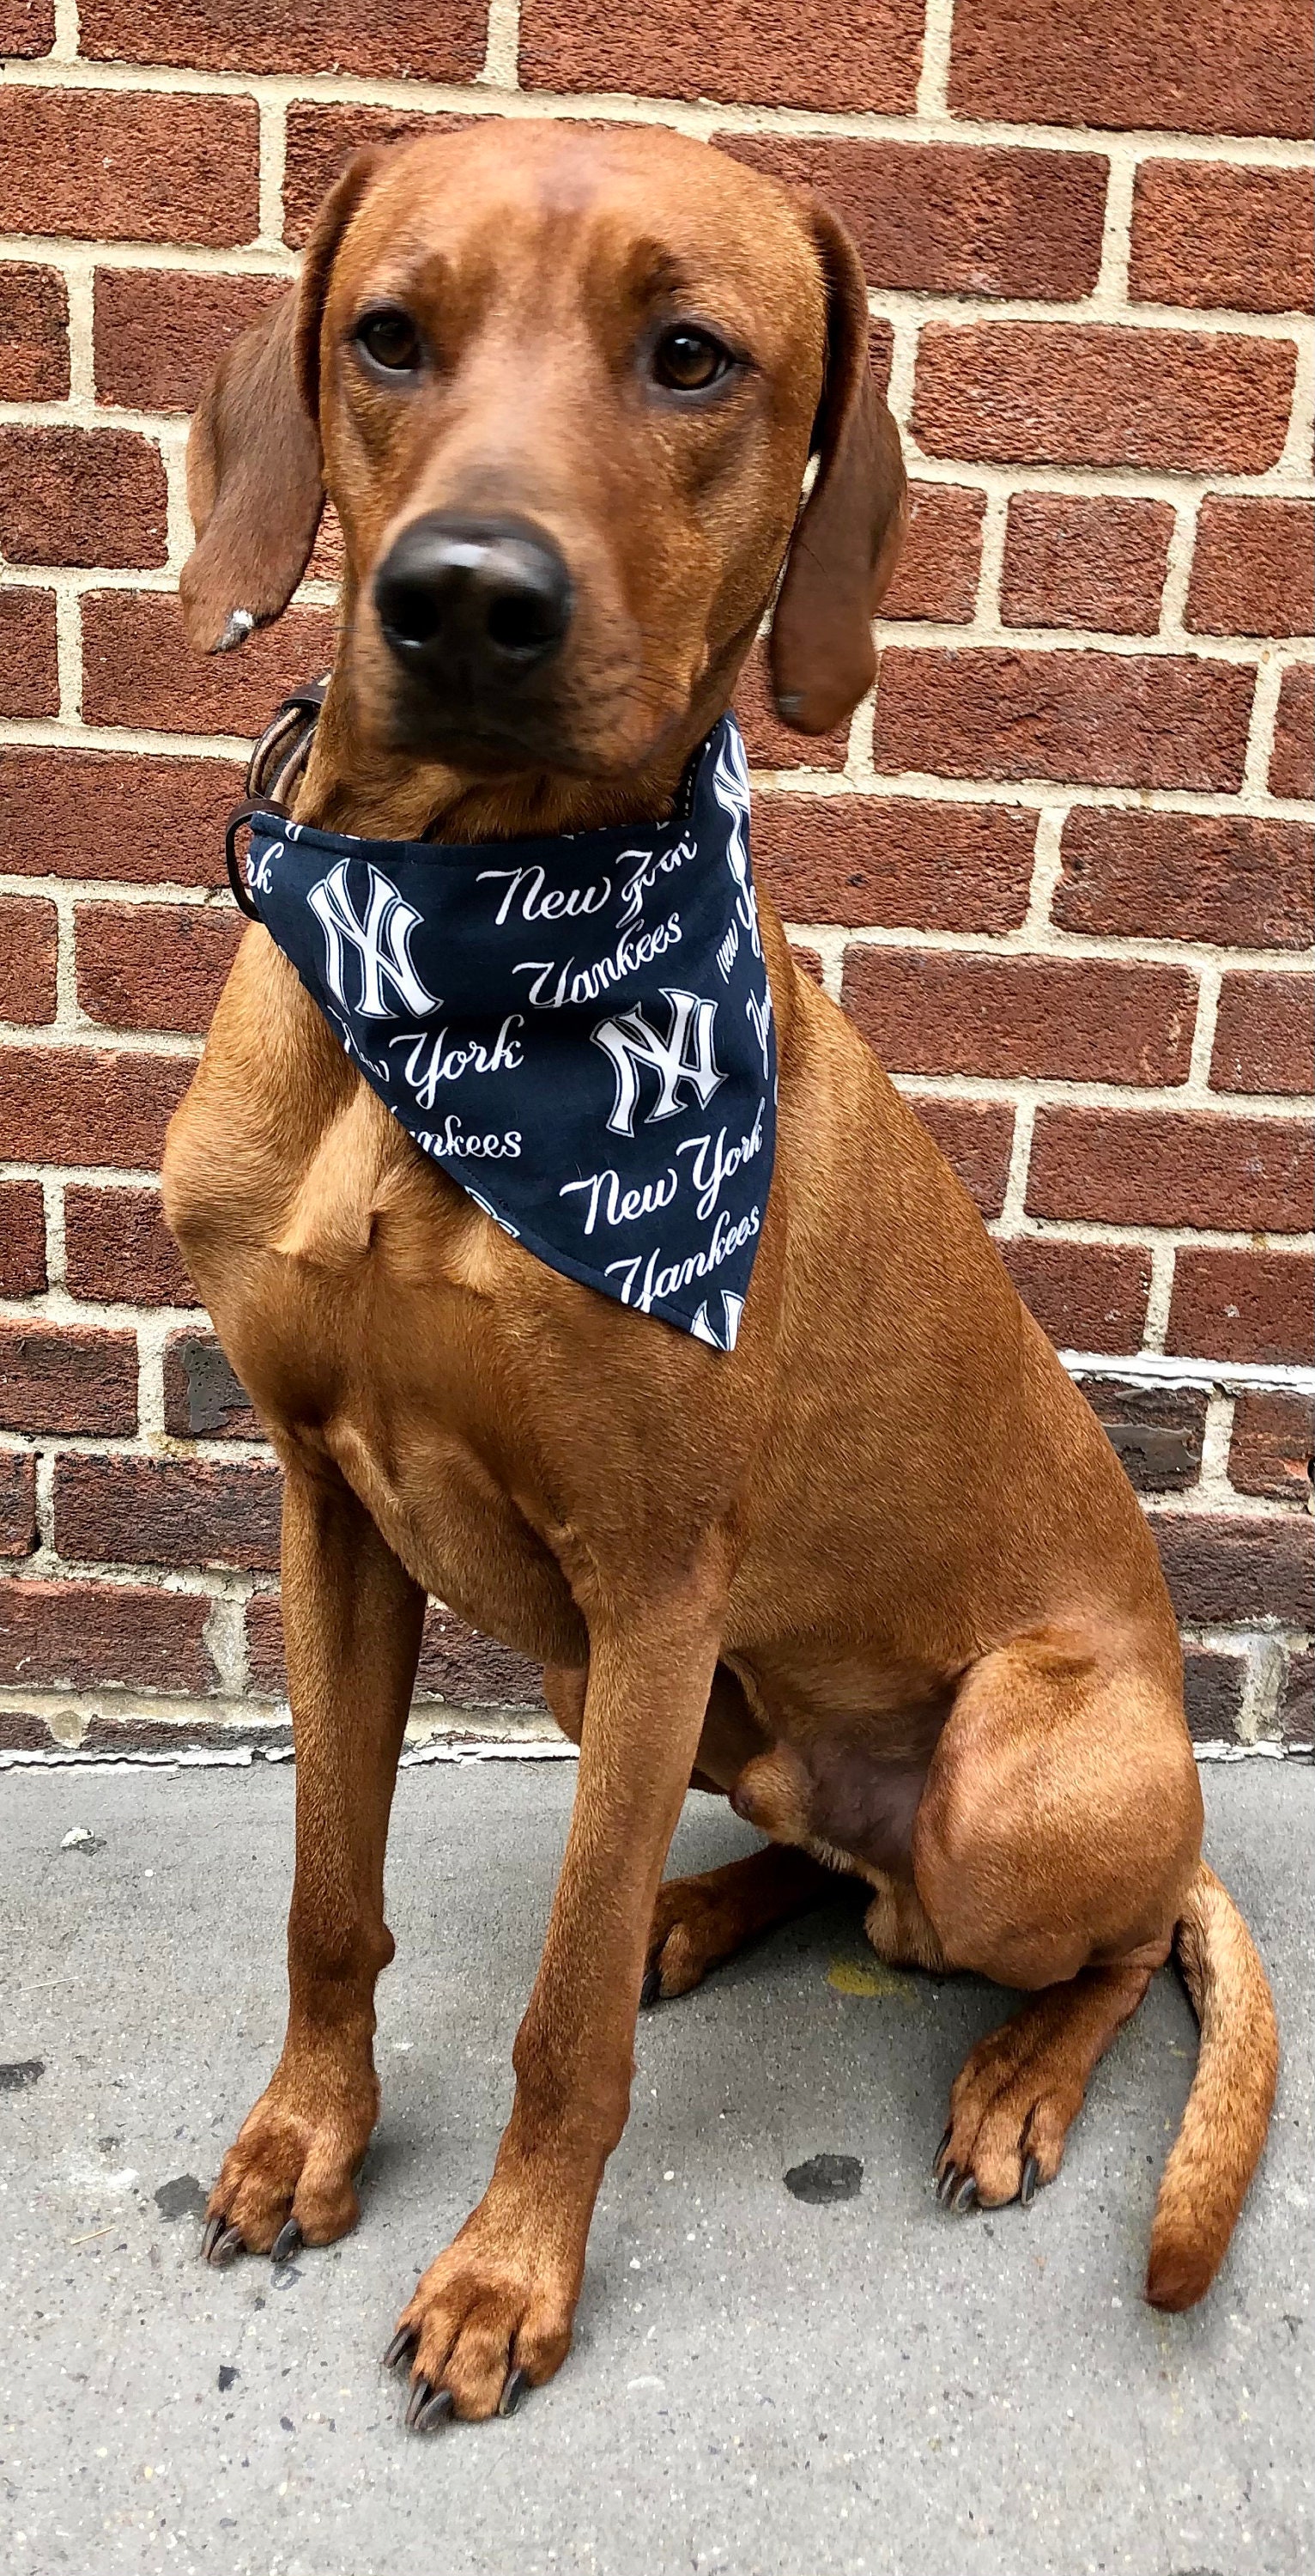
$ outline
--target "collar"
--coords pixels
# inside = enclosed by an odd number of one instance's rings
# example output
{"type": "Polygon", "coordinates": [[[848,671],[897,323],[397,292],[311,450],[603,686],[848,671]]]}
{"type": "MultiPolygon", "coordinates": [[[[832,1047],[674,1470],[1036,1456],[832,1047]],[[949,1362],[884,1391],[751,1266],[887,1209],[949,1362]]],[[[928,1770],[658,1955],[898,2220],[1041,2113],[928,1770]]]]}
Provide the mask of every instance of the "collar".
{"type": "Polygon", "coordinates": [[[283,804],[304,767],[325,690],[321,681],[288,699],[256,748],[226,842],[236,900],[282,948],[359,1072],[417,1143],[500,1227],[545,1265],[726,1352],[733,1348],[748,1289],[773,1167],[776,1117],[776,1045],[749,855],[749,776],[735,718],[723,717],[691,760],[675,812],[661,822],[479,845],[369,840],[291,821],[283,804]]]}

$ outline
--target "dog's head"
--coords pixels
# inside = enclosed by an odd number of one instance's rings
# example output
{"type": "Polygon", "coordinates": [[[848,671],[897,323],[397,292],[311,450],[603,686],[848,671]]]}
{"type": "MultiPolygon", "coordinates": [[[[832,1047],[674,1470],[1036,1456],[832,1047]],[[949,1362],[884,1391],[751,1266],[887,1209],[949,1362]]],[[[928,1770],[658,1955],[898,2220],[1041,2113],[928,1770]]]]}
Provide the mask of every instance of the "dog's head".
{"type": "Polygon", "coordinates": [[[181,583],[188,638],[200,651],[224,650],[285,607],[310,557],[326,488],[341,519],[347,562],[339,678],[361,744],[493,780],[529,770],[617,778],[693,743],[722,708],[785,562],[772,628],[771,667],[780,715],[802,733],[831,728],[863,695],[875,667],[868,622],[898,552],[905,495],[898,436],[870,378],[865,280],[849,236],[825,208],[703,145],[665,131],[494,122],[354,159],[321,208],[298,287],[228,353],[192,425],[188,489],[199,537],[181,583]],[[800,498],[810,453],[818,460],[809,498],[800,498]]]}

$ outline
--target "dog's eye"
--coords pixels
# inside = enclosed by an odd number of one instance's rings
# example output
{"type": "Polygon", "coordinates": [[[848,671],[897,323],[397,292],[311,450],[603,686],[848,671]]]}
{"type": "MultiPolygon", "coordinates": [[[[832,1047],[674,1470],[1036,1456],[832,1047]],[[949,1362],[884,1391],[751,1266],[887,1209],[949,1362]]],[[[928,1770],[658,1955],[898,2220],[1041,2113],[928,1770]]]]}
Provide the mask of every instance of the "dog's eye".
{"type": "Polygon", "coordinates": [[[420,343],[416,328],[410,317],[401,309],[383,308],[367,314],[356,327],[356,337],[359,345],[376,365],[391,372],[413,372],[420,363],[420,343]]]}
{"type": "Polygon", "coordinates": [[[705,389],[724,375],[732,363],[730,353],[708,333],[688,326],[678,326],[667,331],[659,341],[653,355],[653,372],[659,383],[676,390],[696,391],[705,389]]]}

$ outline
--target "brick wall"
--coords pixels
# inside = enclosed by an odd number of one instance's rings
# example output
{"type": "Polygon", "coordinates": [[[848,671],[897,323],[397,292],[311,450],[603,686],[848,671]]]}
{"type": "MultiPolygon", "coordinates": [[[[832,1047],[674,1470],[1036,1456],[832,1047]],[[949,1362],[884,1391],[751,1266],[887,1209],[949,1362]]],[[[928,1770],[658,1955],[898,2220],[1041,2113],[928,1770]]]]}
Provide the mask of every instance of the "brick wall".
{"type": "MultiPolygon", "coordinates": [[[[828,195],[858,238],[915,492],[911,539],[882,623],[880,683],[845,735],[806,744],[768,720],[759,683],[746,688],[761,870],[818,973],[845,1000],[974,1190],[1026,1298],[1084,1377],[1149,1504],[1189,1642],[1194,1726],[1204,1739],[1274,1744],[1311,1740],[1310,1545],[1311,1017],[1311,170],[1299,133],[1311,92],[1308,13],[1271,0],[738,0],[482,1],[0,0],[0,761],[0,1553],[0,1738],[14,1747],[123,1744],[125,1693],[151,1694],[147,1744],[278,1736],[277,1479],[159,1221],[155,1164],[237,936],[217,836],[250,732],[331,650],[333,541],[323,541],[300,604],[238,660],[197,666],[183,655],[173,586],[186,549],[184,417],[215,354],[293,271],[317,198],[352,144],[438,116],[571,114],[667,120],[828,195]]],[[[434,1611],[421,1683],[432,1704],[533,1709],[534,1677],[434,1611]]]]}

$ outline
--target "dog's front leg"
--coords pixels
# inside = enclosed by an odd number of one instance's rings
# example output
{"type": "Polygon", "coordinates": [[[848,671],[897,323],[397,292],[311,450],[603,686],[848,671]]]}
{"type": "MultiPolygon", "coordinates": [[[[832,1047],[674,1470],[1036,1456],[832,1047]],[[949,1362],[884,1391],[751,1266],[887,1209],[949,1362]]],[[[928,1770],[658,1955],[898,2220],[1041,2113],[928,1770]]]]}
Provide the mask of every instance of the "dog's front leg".
{"type": "Polygon", "coordinates": [[[282,1599],[296,1758],[296,1867],[288,1930],[289,2018],[279,2066],[225,2158],[210,2201],[204,2248],[212,2260],[226,2260],[243,2248],[289,2253],[297,2242],[326,2243],[348,2231],[359,2213],[354,2177],[377,2116],[379,2094],[372,2053],[375,1981],[395,1947],[383,1917],[383,1877],[388,1818],[419,1651],[426,1597],[391,1553],[360,1502],[333,1468],[312,1473],[294,1465],[286,1476],[283,1518],[282,1599]]]}
{"type": "Polygon", "coordinates": [[[698,1744],[717,1656],[724,1604],[720,1582],[704,1567],[660,1601],[611,1605],[590,1618],[590,1662],[573,1817],[536,1983],[514,2047],[516,2098],[486,2195],[451,2245],[425,2273],[402,2316],[388,2357],[413,2362],[409,2420],[427,2430],[451,2413],[479,2419],[508,2408],[525,2384],[550,2378],[568,2351],[592,2211],[605,2162],[623,2130],[628,2108],[637,2006],[655,1894],[698,1744]]]}

